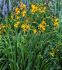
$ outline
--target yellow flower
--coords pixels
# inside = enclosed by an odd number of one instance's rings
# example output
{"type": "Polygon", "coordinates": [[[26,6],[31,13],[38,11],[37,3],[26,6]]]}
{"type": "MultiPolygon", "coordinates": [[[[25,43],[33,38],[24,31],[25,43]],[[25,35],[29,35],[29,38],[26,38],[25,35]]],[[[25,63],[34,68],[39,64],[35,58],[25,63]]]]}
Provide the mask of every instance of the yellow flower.
{"type": "Polygon", "coordinates": [[[31,28],[30,27],[29,25],[26,25],[26,28],[27,30],[31,28]]]}
{"type": "Polygon", "coordinates": [[[45,26],[42,26],[42,30],[45,31],[46,30],[45,26]]]}
{"type": "Polygon", "coordinates": [[[22,24],[21,27],[23,29],[25,29],[25,24],[22,24]]]}
{"type": "Polygon", "coordinates": [[[54,22],[54,27],[57,27],[58,26],[58,22],[54,22]]]}
{"type": "Polygon", "coordinates": [[[45,13],[46,9],[45,5],[44,7],[41,7],[38,9],[40,13],[45,13]]]}
{"type": "Polygon", "coordinates": [[[39,24],[38,28],[41,29],[43,30],[41,31],[45,31],[46,29],[45,24],[46,26],[46,22],[44,20],[40,23],[42,24],[39,24]]]}
{"type": "Polygon", "coordinates": [[[44,32],[46,30],[45,26],[41,24],[40,26],[39,24],[39,29],[42,29],[44,32]]]}
{"type": "Polygon", "coordinates": [[[20,23],[21,22],[16,22],[14,25],[15,28],[18,28],[20,23]]]}
{"type": "Polygon", "coordinates": [[[5,24],[1,24],[0,27],[0,34],[1,34],[6,32],[6,28],[5,30],[6,26],[5,24]]]}
{"type": "Polygon", "coordinates": [[[19,19],[19,16],[16,16],[16,19],[19,19]]]}
{"type": "Polygon", "coordinates": [[[30,26],[27,24],[22,24],[21,27],[25,33],[26,32],[28,32],[26,31],[30,29],[30,26]]]}
{"type": "Polygon", "coordinates": [[[38,11],[38,7],[37,6],[32,4],[31,7],[31,8],[32,13],[36,13],[34,12],[38,11]]]}
{"type": "Polygon", "coordinates": [[[20,13],[20,9],[18,7],[15,9],[15,13],[18,14],[20,13]]]}
{"type": "Polygon", "coordinates": [[[54,27],[57,27],[59,22],[58,21],[57,17],[55,20],[54,18],[54,27]]]}
{"type": "Polygon", "coordinates": [[[60,20],[57,18],[54,20],[57,22],[60,20]]]}
{"type": "Polygon", "coordinates": [[[22,16],[23,18],[26,14],[26,10],[22,11],[22,16]]]}
{"type": "Polygon", "coordinates": [[[45,5],[44,8],[45,11],[47,9],[45,5]]]}
{"type": "Polygon", "coordinates": [[[20,9],[23,10],[23,9],[26,10],[26,5],[22,3],[20,3],[20,9]]]}
{"type": "Polygon", "coordinates": [[[33,31],[34,35],[37,31],[35,28],[33,31]]]}
{"type": "Polygon", "coordinates": [[[46,23],[44,19],[41,23],[42,25],[46,25],[46,23]]]}
{"type": "Polygon", "coordinates": [[[38,28],[41,29],[42,28],[42,24],[39,24],[38,28]]]}

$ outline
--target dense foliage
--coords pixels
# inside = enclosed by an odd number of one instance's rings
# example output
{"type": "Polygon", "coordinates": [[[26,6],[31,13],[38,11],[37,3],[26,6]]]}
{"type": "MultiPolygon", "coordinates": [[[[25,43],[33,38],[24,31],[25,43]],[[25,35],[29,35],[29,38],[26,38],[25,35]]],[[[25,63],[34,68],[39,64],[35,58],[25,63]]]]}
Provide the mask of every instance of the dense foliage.
{"type": "Polygon", "coordinates": [[[0,29],[0,70],[62,70],[62,30],[60,26],[61,20],[62,19],[58,16],[59,14],[58,12],[57,14],[53,13],[53,12],[49,5],[41,3],[42,4],[34,3],[30,3],[30,7],[28,9],[27,7],[24,3],[20,2],[20,4],[16,7],[15,7],[13,11],[11,11],[7,17],[8,18],[4,18],[1,20],[0,29]]]}

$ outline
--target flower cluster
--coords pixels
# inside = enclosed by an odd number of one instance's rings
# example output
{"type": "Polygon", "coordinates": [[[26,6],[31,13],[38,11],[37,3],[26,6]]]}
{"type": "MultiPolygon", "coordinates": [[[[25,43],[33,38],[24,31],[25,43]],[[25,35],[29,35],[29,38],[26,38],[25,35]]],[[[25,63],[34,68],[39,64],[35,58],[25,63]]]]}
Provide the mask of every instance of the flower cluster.
{"type": "Polygon", "coordinates": [[[18,28],[20,23],[21,22],[16,22],[14,25],[15,28],[18,28]]]}
{"type": "Polygon", "coordinates": [[[46,9],[47,9],[46,6],[41,6],[32,4],[31,7],[31,12],[34,13],[38,11],[38,12],[45,13],[46,9]]]}
{"type": "Polygon", "coordinates": [[[25,33],[26,32],[28,32],[26,31],[30,29],[30,25],[29,25],[25,23],[26,24],[22,24],[21,27],[25,33]]]}
{"type": "MultiPolygon", "coordinates": [[[[36,33],[40,31],[40,32],[43,32],[47,30],[49,26],[51,28],[50,24],[51,22],[50,21],[52,21],[53,27],[57,27],[58,26],[58,24],[59,23],[58,20],[60,20],[54,16],[53,16],[53,19],[50,13],[49,13],[48,8],[44,5],[31,4],[30,7],[28,10],[26,9],[26,5],[22,3],[20,3],[20,5],[18,7],[15,8],[15,12],[13,12],[11,13],[11,18],[8,19],[10,19],[8,23],[10,24],[10,22],[13,23],[14,28],[18,28],[24,31],[23,32],[27,32],[29,30],[32,31],[33,33],[36,33]],[[47,15],[46,17],[45,15],[47,15]],[[48,17],[50,17],[48,18],[48,17]],[[50,20],[49,19],[50,18],[50,20]],[[52,20],[53,20],[53,21],[52,20]]],[[[4,29],[7,26],[5,25],[5,27],[2,25],[3,27],[1,28],[1,26],[0,26],[0,31],[2,31],[2,28],[4,29]],[[3,27],[4,27],[4,28],[3,27]]]]}
{"type": "Polygon", "coordinates": [[[44,19],[39,25],[39,26],[37,27],[43,31],[47,30],[46,29],[46,23],[44,19]]]}
{"type": "Polygon", "coordinates": [[[58,18],[55,18],[54,21],[54,26],[57,27],[59,22],[58,18]]]}
{"type": "Polygon", "coordinates": [[[10,24],[0,24],[0,34],[6,33],[6,29],[10,28],[10,24]]]}

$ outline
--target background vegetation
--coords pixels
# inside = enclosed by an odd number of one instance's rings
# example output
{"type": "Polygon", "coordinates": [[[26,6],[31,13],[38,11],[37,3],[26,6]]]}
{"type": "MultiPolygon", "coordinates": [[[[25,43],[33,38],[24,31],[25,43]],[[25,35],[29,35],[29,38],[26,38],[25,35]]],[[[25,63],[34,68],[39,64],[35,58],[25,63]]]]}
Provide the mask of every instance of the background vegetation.
{"type": "Polygon", "coordinates": [[[4,6],[4,3],[2,7],[1,8],[1,4],[5,2],[0,3],[0,16],[1,14],[0,19],[0,70],[62,70],[62,6],[61,8],[62,4],[62,0],[30,0],[32,1],[28,0],[22,0],[23,3],[19,3],[22,1],[16,0],[18,1],[12,0],[7,0],[4,6]],[[4,9],[5,9],[7,13],[3,15],[2,13],[4,9]],[[6,6],[7,3],[8,7],[6,8],[2,8],[6,6]]]}

